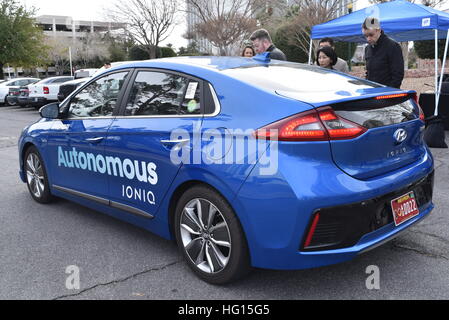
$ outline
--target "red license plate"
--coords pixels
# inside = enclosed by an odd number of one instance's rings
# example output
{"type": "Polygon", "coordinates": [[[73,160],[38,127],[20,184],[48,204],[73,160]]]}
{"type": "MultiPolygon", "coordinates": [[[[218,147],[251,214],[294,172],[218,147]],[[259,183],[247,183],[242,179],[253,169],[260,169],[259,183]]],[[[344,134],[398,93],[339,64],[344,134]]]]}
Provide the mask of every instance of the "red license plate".
{"type": "Polygon", "coordinates": [[[396,226],[398,226],[401,224],[418,215],[419,211],[415,197],[414,192],[411,192],[407,194],[395,199],[391,201],[391,205],[396,226]]]}

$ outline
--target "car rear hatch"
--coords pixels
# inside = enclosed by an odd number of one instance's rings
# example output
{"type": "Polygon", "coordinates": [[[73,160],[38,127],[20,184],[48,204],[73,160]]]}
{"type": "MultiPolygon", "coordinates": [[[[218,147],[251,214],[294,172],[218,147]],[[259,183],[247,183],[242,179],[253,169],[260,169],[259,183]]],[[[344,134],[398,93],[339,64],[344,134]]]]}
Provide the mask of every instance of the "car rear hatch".
{"type": "Polygon", "coordinates": [[[416,95],[411,92],[409,93],[383,94],[366,97],[352,98],[324,105],[315,105],[323,126],[328,131],[343,132],[355,129],[361,130],[356,137],[348,139],[348,135],[340,139],[337,134],[329,138],[333,160],[340,169],[352,177],[363,180],[369,179],[398,169],[419,160],[427,152],[423,138],[424,125],[422,112],[416,101],[416,95]]]}

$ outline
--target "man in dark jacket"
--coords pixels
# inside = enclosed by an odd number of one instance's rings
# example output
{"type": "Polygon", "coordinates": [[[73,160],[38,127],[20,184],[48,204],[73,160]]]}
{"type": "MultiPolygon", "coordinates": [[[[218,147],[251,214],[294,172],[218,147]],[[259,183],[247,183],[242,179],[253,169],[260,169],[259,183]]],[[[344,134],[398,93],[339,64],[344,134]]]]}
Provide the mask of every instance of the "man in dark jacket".
{"type": "Polygon", "coordinates": [[[252,34],[250,38],[253,43],[253,46],[257,54],[260,54],[266,52],[270,52],[270,59],[281,60],[287,61],[285,54],[281,50],[277,48],[273,45],[271,37],[268,31],[264,29],[259,29],[252,34]]]}
{"type": "Polygon", "coordinates": [[[404,77],[404,61],[401,47],[398,43],[386,36],[380,26],[378,18],[368,17],[362,25],[362,31],[369,44],[365,49],[366,71],[366,79],[394,88],[400,88],[404,77]]]}

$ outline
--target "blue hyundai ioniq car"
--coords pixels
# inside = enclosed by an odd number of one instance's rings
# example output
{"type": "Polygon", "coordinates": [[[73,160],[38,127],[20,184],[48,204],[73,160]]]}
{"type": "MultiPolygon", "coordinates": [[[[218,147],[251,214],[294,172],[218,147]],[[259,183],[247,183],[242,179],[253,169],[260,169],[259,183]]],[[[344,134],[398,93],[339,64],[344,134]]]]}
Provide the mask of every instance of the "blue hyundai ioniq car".
{"type": "Polygon", "coordinates": [[[223,284],[240,278],[253,267],[285,270],[318,267],[347,261],[388,241],[428,215],[433,208],[432,198],[434,166],[432,155],[423,141],[424,119],[414,92],[402,91],[319,67],[273,60],[262,56],[252,58],[210,57],[181,57],[123,64],[98,75],[76,90],[61,103],[47,105],[40,110],[42,119],[24,129],[19,143],[21,179],[27,184],[32,197],[40,203],[48,203],[54,197],[65,198],[141,227],[168,239],[175,239],[186,262],[201,279],[214,284],[223,284]]]}

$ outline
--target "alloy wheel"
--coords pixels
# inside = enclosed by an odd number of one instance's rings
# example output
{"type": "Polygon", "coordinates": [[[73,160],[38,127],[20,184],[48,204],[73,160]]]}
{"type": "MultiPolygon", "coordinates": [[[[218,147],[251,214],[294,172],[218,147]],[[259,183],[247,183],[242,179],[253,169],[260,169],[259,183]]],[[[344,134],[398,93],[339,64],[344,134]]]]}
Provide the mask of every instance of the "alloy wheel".
{"type": "Polygon", "coordinates": [[[229,227],[224,217],[217,207],[209,201],[197,198],[192,200],[186,204],[182,212],[180,223],[180,231],[182,243],[185,251],[187,255],[197,268],[206,273],[213,274],[220,272],[227,266],[231,255],[231,239],[229,227]]]}
{"type": "Polygon", "coordinates": [[[30,153],[26,160],[26,170],[27,180],[31,193],[37,198],[41,198],[45,190],[45,180],[43,168],[41,163],[38,157],[35,153],[30,153]]]}

